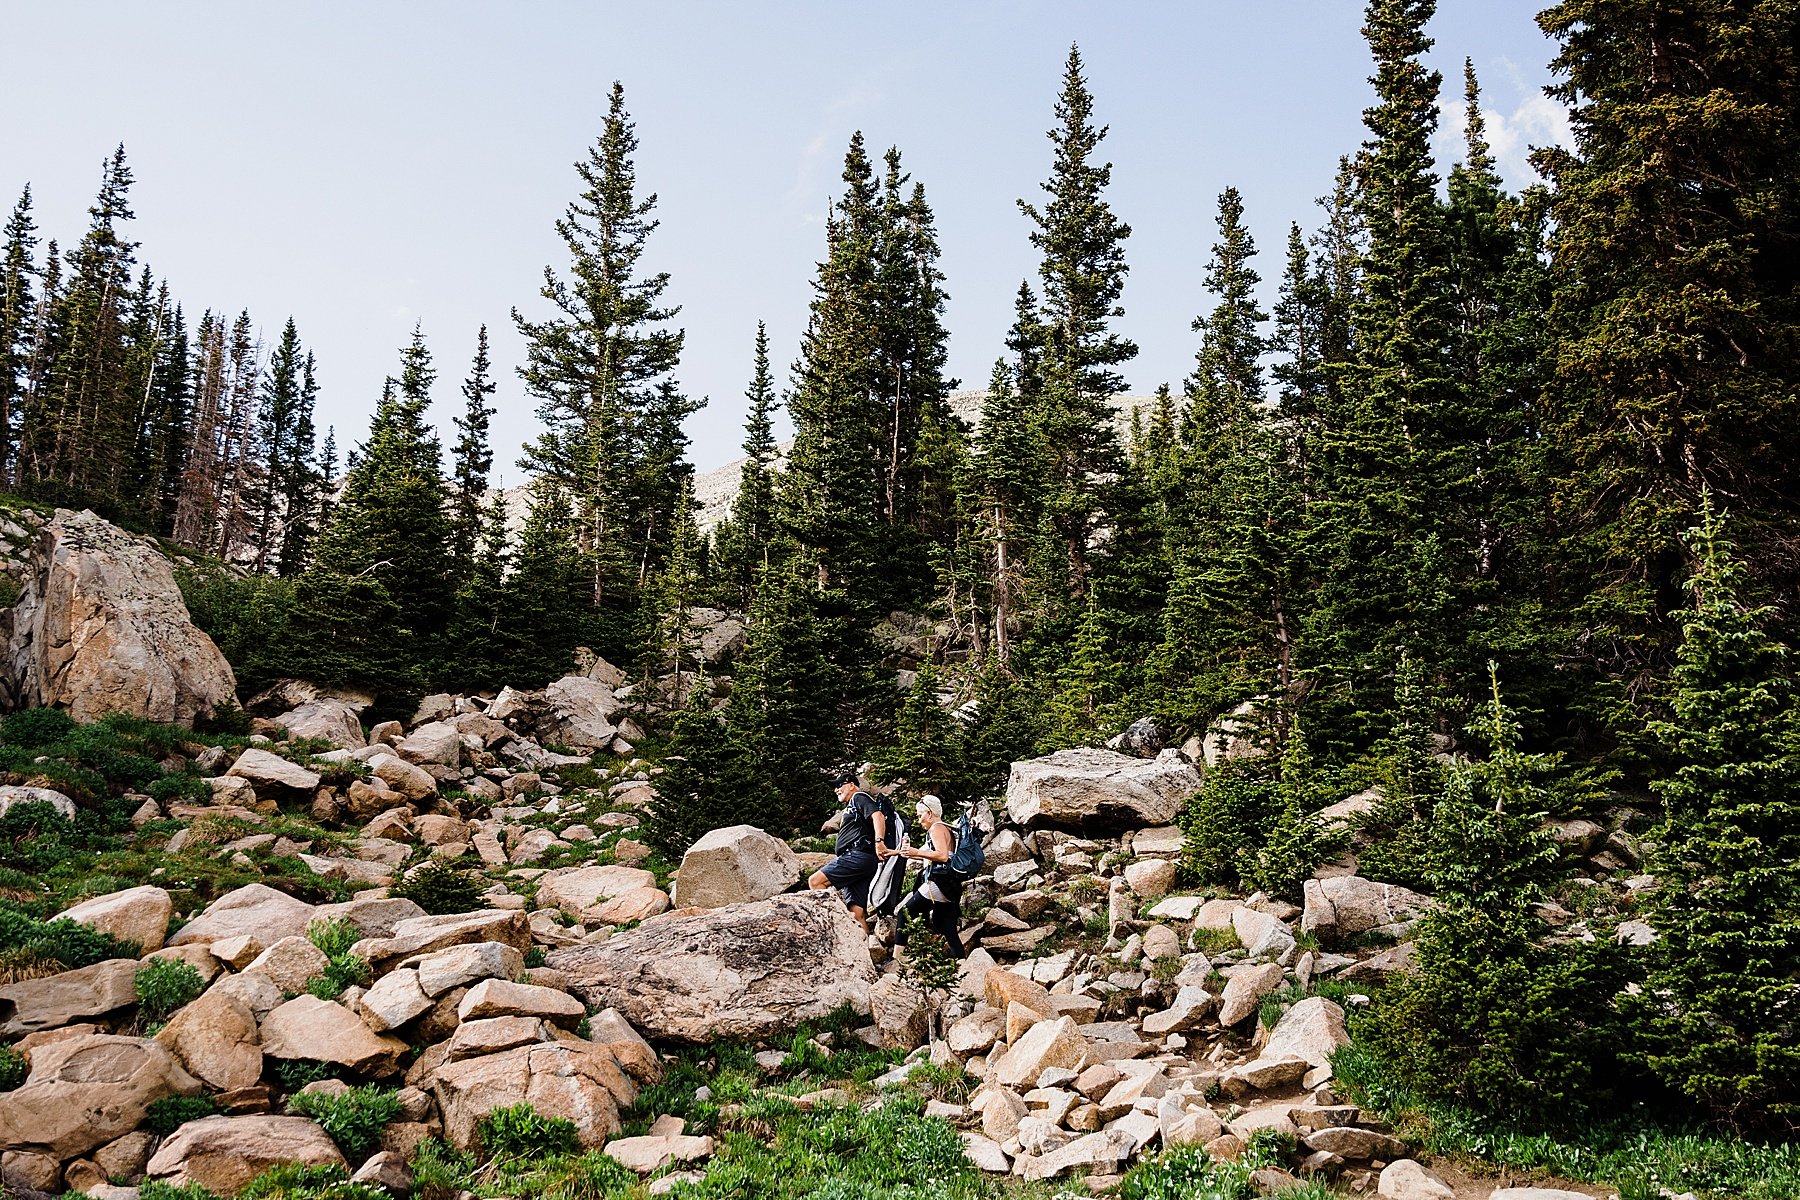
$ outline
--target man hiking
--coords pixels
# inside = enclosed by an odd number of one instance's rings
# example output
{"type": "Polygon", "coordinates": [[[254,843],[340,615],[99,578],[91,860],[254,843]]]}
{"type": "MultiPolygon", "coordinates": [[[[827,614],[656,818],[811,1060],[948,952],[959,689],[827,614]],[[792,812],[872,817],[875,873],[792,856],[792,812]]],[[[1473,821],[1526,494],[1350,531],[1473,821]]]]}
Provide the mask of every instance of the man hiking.
{"type": "Polygon", "coordinates": [[[889,823],[882,804],[861,788],[855,775],[846,773],[835,777],[833,784],[837,797],[845,806],[835,845],[836,856],[808,879],[811,890],[835,887],[866,935],[870,932],[867,916],[868,890],[880,861],[893,853],[887,846],[889,823]]]}

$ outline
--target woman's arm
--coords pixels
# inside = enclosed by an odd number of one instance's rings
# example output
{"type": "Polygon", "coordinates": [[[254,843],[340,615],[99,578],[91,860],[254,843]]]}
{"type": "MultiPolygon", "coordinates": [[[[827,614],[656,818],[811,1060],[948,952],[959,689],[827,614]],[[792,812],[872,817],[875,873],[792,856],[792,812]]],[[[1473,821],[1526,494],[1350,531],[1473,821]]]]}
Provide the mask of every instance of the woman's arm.
{"type": "Polygon", "coordinates": [[[907,857],[937,863],[947,862],[953,851],[953,835],[947,823],[941,820],[932,826],[930,833],[930,846],[905,851],[907,857]]]}

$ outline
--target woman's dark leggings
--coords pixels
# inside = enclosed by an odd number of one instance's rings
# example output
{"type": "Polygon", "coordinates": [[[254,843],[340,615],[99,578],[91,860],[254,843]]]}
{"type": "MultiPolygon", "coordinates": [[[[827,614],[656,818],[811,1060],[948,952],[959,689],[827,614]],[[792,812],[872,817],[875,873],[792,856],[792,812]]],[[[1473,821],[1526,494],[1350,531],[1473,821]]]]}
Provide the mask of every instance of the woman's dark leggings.
{"type": "Polygon", "coordinates": [[[966,951],[960,939],[960,905],[961,883],[939,880],[939,887],[950,900],[941,903],[930,900],[923,892],[924,881],[922,880],[900,905],[897,915],[904,917],[921,913],[926,914],[928,927],[946,940],[952,954],[959,959],[966,957],[966,951]]]}

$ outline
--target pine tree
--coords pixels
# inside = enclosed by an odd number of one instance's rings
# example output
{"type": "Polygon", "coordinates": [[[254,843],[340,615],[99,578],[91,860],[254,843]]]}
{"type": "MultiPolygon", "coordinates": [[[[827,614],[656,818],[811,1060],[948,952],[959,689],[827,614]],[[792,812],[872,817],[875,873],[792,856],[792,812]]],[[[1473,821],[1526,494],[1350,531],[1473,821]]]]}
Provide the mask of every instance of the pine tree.
{"type": "Polygon", "coordinates": [[[996,361],[972,447],[967,490],[976,498],[980,531],[989,545],[987,593],[992,607],[993,646],[1001,669],[1010,669],[1014,633],[1019,623],[1024,575],[1019,561],[1036,521],[1036,430],[1025,398],[1021,395],[1011,370],[1003,360],[996,361]]]}
{"type": "Polygon", "coordinates": [[[466,408],[455,420],[458,436],[452,452],[452,479],[455,489],[452,518],[452,557],[461,576],[471,568],[481,528],[483,500],[493,459],[489,438],[489,421],[497,410],[486,403],[498,386],[491,380],[487,330],[485,324],[480,327],[475,353],[469,375],[461,387],[466,408]]]}
{"type": "Polygon", "coordinates": [[[1117,219],[1103,195],[1111,180],[1111,164],[1092,161],[1108,128],[1092,124],[1092,104],[1078,47],[1072,46],[1065,66],[1063,87],[1054,111],[1059,126],[1048,133],[1054,149],[1052,174],[1042,187],[1048,198],[1041,209],[1021,200],[1018,205],[1034,226],[1030,239],[1042,256],[1039,271],[1044,287],[1042,313],[1028,328],[1039,344],[1038,380],[1031,385],[1044,458],[1046,518],[1065,559],[1056,574],[1067,580],[1066,595],[1085,595],[1089,581],[1088,543],[1101,518],[1103,479],[1118,474],[1123,465],[1109,399],[1125,385],[1116,368],[1137,355],[1137,345],[1110,329],[1109,322],[1124,312],[1118,303],[1127,269],[1122,248],[1131,228],[1117,219]]]}
{"type": "Polygon", "coordinates": [[[1255,864],[1255,879],[1259,889],[1295,902],[1303,900],[1303,884],[1311,878],[1325,856],[1327,837],[1315,815],[1327,802],[1300,722],[1289,718],[1279,772],[1277,791],[1278,805],[1275,817],[1255,864]]]}
{"type": "Polygon", "coordinates": [[[1800,575],[1800,489],[1791,466],[1800,455],[1800,392],[1792,386],[1800,306],[1791,265],[1800,235],[1800,201],[1790,184],[1800,169],[1800,71],[1796,71],[1796,12],[1786,3],[1665,5],[1644,1],[1563,0],[1540,14],[1539,25],[1560,43],[1553,96],[1569,106],[1576,147],[1542,152],[1536,162],[1552,181],[1555,371],[1548,436],[1558,449],[1556,509],[1573,531],[1558,560],[1579,566],[1570,582],[1589,593],[1571,633],[1594,651],[1603,669],[1626,682],[1666,666],[1676,630],[1666,615],[1679,606],[1684,553],[1680,537],[1705,488],[1732,499],[1748,561],[1772,592],[1789,592],[1800,575]]]}
{"type": "Polygon", "coordinates": [[[1680,615],[1683,635],[1675,668],[1670,718],[1653,723],[1650,735],[1668,749],[1673,771],[1653,784],[1667,807],[1654,869],[1659,881],[1644,916],[1659,936],[1649,949],[1650,971],[1632,1014],[1647,1028],[1646,1061],[1652,1072],[1725,1123],[1744,1130],[1789,1130],[1800,1107],[1800,1038],[1796,1038],[1795,981],[1800,978],[1800,696],[1785,647],[1770,635],[1777,611],[1745,603],[1751,580],[1703,491],[1701,525],[1688,533],[1696,568],[1688,584],[1692,606],[1680,615]]]}
{"type": "Polygon", "coordinates": [[[695,683],[686,706],[675,716],[663,773],[658,777],[656,797],[645,812],[643,838],[671,860],[678,860],[696,840],[712,829],[747,823],[766,829],[784,829],[791,815],[784,810],[782,798],[756,760],[753,749],[711,709],[710,688],[703,677],[695,683]]]}
{"type": "Polygon", "coordinates": [[[950,790],[956,779],[956,766],[950,718],[940,702],[937,671],[929,659],[922,665],[897,714],[894,743],[882,764],[890,775],[903,779],[914,792],[942,793],[950,790]]]}
{"type": "Polygon", "coordinates": [[[298,581],[290,658],[307,678],[330,684],[356,684],[373,688],[390,699],[423,686],[440,657],[456,583],[449,554],[449,523],[444,510],[446,489],[437,436],[424,421],[436,375],[423,335],[418,329],[401,353],[400,379],[389,380],[330,519],[318,540],[316,562],[298,581]]]}
{"type": "Polygon", "coordinates": [[[1558,761],[1520,749],[1517,718],[1503,705],[1496,676],[1486,711],[1470,732],[1490,746],[1488,760],[1456,767],[1435,804],[1431,871],[1436,903],[1417,927],[1415,970],[1401,976],[1364,1036],[1396,1080],[1426,1095],[1453,1097],[1480,1109],[1534,1124],[1567,1119],[1605,1100],[1622,1035],[1610,1005],[1622,982],[1616,950],[1605,940],[1556,940],[1537,908],[1555,878],[1560,851],[1538,827],[1548,811],[1566,811],[1557,785],[1558,761]]]}
{"type": "MultiPolygon", "coordinates": [[[[309,352],[302,363],[297,411],[290,445],[291,455],[282,479],[282,495],[284,522],[277,573],[284,578],[296,575],[307,565],[319,530],[323,522],[321,510],[323,493],[331,481],[318,456],[315,416],[318,390],[314,355],[309,352]]],[[[335,447],[331,446],[331,456],[335,459],[335,447]]]]}
{"type": "Polygon", "coordinates": [[[673,676],[673,691],[676,696],[684,695],[686,668],[696,647],[690,615],[701,585],[700,534],[694,523],[692,490],[685,480],[673,516],[674,530],[670,552],[649,589],[655,608],[656,629],[650,653],[643,660],[646,688],[656,677],[666,674],[673,676]]]}
{"type": "Polygon", "coordinates": [[[537,686],[570,671],[577,647],[599,643],[590,587],[592,572],[578,547],[579,525],[572,501],[553,476],[541,476],[532,482],[530,505],[513,554],[513,570],[504,583],[506,626],[517,650],[510,670],[526,686],[537,686]]]}
{"type": "Polygon", "coordinates": [[[29,184],[23,190],[4,227],[4,246],[0,248],[0,483],[12,479],[19,424],[23,414],[32,347],[32,328],[36,305],[32,293],[32,279],[35,274],[34,251],[37,244],[36,225],[32,217],[32,196],[29,184]]]}
{"type": "Polygon", "coordinates": [[[789,466],[783,475],[783,528],[813,560],[821,587],[841,586],[852,580],[867,588],[875,573],[877,552],[884,543],[880,447],[885,423],[874,402],[882,393],[876,370],[879,340],[877,276],[881,229],[878,187],[859,132],[852,136],[843,171],[845,191],[827,220],[827,258],[819,267],[807,328],[789,402],[796,433],[789,466]]]}
{"type": "Polygon", "coordinates": [[[511,559],[506,501],[501,490],[488,490],[481,508],[480,539],[468,570],[460,576],[450,631],[450,677],[468,689],[494,689],[505,685],[514,675],[519,647],[508,602],[506,579],[511,559]]]}
{"type": "Polygon", "coordinates": [[[568,277],[547,266],[541,295],[556,311],[544,321],[530,321],[515,310],[512,318],[527,343],[527,360],[519,370],[529,393],[541,401],[539,415],[547,429],[525,452],[525,469],[551,476],[573,499],[579,550],[591,569],[591,597],[596,605],[607,599],[609,580],[622,585],[637,577],[650,549],[639,540],[665,534],[673,491],[661,496],[664,506],[652,512],[639,511],[634,499],[642,487],[646,436],[658,432],[652,412],[679,360],[685,334],[668,326],[679,310],[664,304],[668,273],[639,275],[639,263],[658,224],[652,217],[656,195],[638,197],[634,158],[638,144],[621,85],[614,83],[598,142],[575,168],[583,189],[555,225],[570,257],[568,277]]]}
{"type": "Polygon", "coordinates": [[[1059,684],[1047,707],[1048,729],[1040,745],[1046,751],[1082,744],[1093,738],[1111,716],[1110,706],[1120,690],[1118,686],[1119,663],[1109,651],[1108,619],[1096,595],[1090,590],[1085,614],[1078,628],[1064,668],[1057,673],[1059,684]]]}
{"type": "Polygon", "coordinates": [[[738,603],[748,609],[758,574],[769,565],[774,528],[775,465],[778,449],[773,430],[773,415],[777,402],[769,362],[767,333],[764,324],[759,320],[755,342],[752,377],[746,395],[749,405],[742,446],[745,456],[739,484],[727,530],[721,530],[720,566],[736,590],[738,603]]]}
{"type": "Polygon", "coordinates": [[[292,480],[311,465],[300,459],[299,427],[302,404],[302,357],[296,325],[290,316],[263,376],[256,434],[261,460],[250,500],[254,528],[252,568],[262,574],[279,567],[285,522],[294,515],[286,509],[292,480]]]}

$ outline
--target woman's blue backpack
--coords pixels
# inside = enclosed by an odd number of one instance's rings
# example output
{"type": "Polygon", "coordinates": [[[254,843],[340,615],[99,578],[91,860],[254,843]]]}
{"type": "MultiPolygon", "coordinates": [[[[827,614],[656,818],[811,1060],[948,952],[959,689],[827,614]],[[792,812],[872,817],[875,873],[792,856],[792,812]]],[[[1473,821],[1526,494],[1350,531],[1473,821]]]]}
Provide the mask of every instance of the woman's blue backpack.
{"type": "Polygon", "coordinates": [[[979,874],[985,864],[985,853],[978,831],[973,824],[970,814],[965,811],[956,828],[957,844],[943,867],[947,874],[965,882],[979,874]]]}

